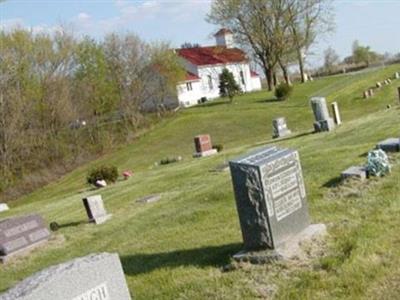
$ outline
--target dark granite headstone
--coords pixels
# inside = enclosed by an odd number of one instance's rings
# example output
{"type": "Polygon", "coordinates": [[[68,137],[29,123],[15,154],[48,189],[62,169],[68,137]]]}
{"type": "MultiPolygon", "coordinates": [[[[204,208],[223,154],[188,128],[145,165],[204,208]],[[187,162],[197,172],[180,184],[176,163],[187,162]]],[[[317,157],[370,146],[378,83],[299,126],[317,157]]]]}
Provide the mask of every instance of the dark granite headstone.
{"type": "Polygon", "coordinates": [[[117,254],[102,253],[90,255],[82,258],[78,258],[43,270],[27,278],[5,293],[0,295],[0,300],[131,300],[130,294],[125,279],[121,263],[117,254]]]}
{"type": "Polygon", "coordinates": [[[291,134],[291,132],[288,128],[287,125],[286,120],[284,117],[280,117],[273,120],[273,138],[277,138],[286,136],[291,134]]]}
{"type": "Polygon", "coordinates": [[[104,204],[101,195],[95,195],[83,199],[83,203],[90,222],[92,222],[96,224],[100,224],[105,222],[109,219],[110,219],[112,215],[107,213],[104,207],[104,204]]]}
{"type": "Polygon", "coordinates": [[[202,135],[199,135],[194,138],[195,147],[195,151],[196,151],[193,156],[196,157],[202,157],[212,155],[217,153],[217,150],[212,148],[212,145],[210,135],[206,134],[202,135]]]}
{"type": "Polygon", "coordinates": [[[5,261],[13,255],[29,249],[43,242],[48,240],[50,236],[50,232],[46,226],[44,221],[41,216],[34,214],[30,215],[11,218],[0,221],[0,260],[5,261]]]}
{"type": "Polygon", "coordinates": [[[310,224],[304,182],[298,152],[294,150],[271,147],[267,147],[230,161],[230,166],[236,202],[244,242],[245,250],[274,249],[287,240],[306,229],[310,224]]]}

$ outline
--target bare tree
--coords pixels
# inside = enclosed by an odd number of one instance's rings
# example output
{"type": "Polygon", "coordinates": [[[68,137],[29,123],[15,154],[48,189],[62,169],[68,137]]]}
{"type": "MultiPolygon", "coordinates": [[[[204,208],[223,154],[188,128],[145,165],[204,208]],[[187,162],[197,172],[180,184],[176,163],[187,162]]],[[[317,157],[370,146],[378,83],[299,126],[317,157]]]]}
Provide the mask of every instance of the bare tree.
{"type": "Polygon", "coordinates": [[[316,41],[317,37],[332,30],[333,26],[332,4],[332,0],[295,0],[293,4],[289,6],[290,33],[291,33],[292,37],[293,46],[296,51],[299,68],[302,82],[306,82],[304,66],[305,56],[308,50],[316,41]]]}

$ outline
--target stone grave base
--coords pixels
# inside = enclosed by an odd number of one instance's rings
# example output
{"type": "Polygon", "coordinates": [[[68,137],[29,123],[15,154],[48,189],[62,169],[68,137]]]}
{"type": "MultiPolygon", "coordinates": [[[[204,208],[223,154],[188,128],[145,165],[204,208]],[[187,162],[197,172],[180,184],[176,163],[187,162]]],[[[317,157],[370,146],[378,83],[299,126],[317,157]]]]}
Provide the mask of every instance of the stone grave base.
{"type": "Polygon", "coordinates": [[[104,223],[110,219],[111,219],[112,215],[113,214],[109,214],[99,217],[97,217],[88,221],[91,223],[95,223],[96,225],[104,223]]]}
{"type": "Polygon", "coordinates": [[[38,242],[30,245],[17,251],[16,251],[4,256],[0,256],[0,262],[2,263],[6,263],[13,259],[17,257],[23,256],[28,254],[36,248],[37,248],[48,242],[50,237],[47,239],[45,239],[38,242]]]}
{"type": "Polygon", "coordinates": [[[151,203],[159,201],[161,199],[161,195],[159,194],[155,194],[153,195],[149,195],[144,197],[137,200],[136,202],[141,203],[151,203]]]}
{"type": "Polygon", "coordinates": [[[334,130],[335,126],[335,122],[334,122],[333,118],[328,118],[330,119],[314,122],[314,128],[315,132],[319,132],[330,131],[334,130]]]}
{"type": "Polygon", "coordinates": [[[376,146],[377,149],[381,149],[386,152],[399,152],[400,150],[400,138],[389,138],[389,139],[379,142],[376,146]]]}
{"type": "Polygon", "coordinates": [[[287,129],[288,130],[281,131],[277,134],[275,134],[274,133],[273,138],[280,138],[288,136],[292,134],[291,130],[287,129]]]}
{"type": "Polygon", "coordinates": [[[311,224],[301,232],[295,236],[288,240],[279,247],[275,249],[269,249],[257,251],[246,251],[244,250],[234,255],[232,258],[238,262],[246,262],[254,264],[265,264],[280,260],[288,260],[293,259],[297,257],[301,257],[303,253],[302,244],[306,242],[311,242],[315,239],[319,238],[323,236],[327,233],[325,224],[311,224]]]}
{"type": "Polygon", "coordinates": [[[351,167],[347,169],[341,173],[341,177],[344,181],[344,179],[352,178],[361,180],[365,180],[367,177],[367,172],[366,167],[362,166],[351,166],[351,167]]]}
{"type": "Polygon", "coordinates": [[[218,151],[216,149],[212,149],[207,151],[202,152],[198,152],[193,154],[193,157],[197,158],[202,157],[210,156],[218,153],[218,151]]]}

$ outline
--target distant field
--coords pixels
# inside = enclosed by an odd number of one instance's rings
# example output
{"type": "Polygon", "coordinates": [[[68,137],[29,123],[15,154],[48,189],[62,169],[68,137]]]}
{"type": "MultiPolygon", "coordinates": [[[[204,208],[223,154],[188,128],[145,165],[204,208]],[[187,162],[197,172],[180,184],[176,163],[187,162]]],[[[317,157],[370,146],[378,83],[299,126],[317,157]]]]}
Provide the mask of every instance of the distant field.
{"type": "Polygon", "coordinates": [[[368,100],[362,99],[362,91],[400,70],[400,64],[392,66],[372,72],[323,78],[303,85],[296,85],[293,96],[286,102],[275,101],[271,93],[263,91],[236,97],[233,104],[220,100],[181,111],[173,118],[163,121],[132,144],[72,172],[56,182],[10,204],[12,209],[0,217],[38,212],[49,222],[54,221],[68,225],[60,229],[48,245],[11,264],[0,266],[0,292],[5,290],[24,278],[46,267],[94,252],[119,252],[132,296],[136,299],[246,299],[267,298],[274,294],[277,299],[396,299],[400,293],[400,155],[391,156],[395,168],[390,176],[361,185],[335,187],[340,172],[351,165],[363,163],[366,159],[366,153],[379,141],[388,137],[400,136],[400,111],[397,98],[398,80],[376,93],[375,97],[368,100]],[[243,265],[229,272],[223,272],[222,267],[230,263],[231,256],[241,249],[242,240],[229,172],[221,173],[209,172],[216,166],[252,148],[273,143],[299,150],[307,191],[310,213],[314,223],[325,223],[328,227],[329,237],[322,257],[318,257],[305,264],[291,262],[264,266],[243,265]],[[308,98],[319,95],[327,97],[328,102],[338,101],[344,124],[332,133],[311,134],[313,117],[308,98]],[[103,163],[118,165],[119,170],[132,169],[136,173],[129,181],[122,181],[96,192],[84,184],[88,168],[103,163]],[[81,200],[85,196],[101,193],[107,209],[114,217],[106,223],[98,226],[86,224],[86,216],[81,200]],[[193,136],[202,133],[211,133],[213,143],[225,145],[222,153],[210,158],[193,159],[193,136]],[[292,137],[278,141],[272,140],[272,118],[285,116],[289,127],[294,133],[292,137]],[[137,198],[160,192],[163,197],[159,202],[148,204],[135,203],[137,198]],[[166,156],[183,156],[183,162],[162,166],[154,165],[166,156]]]}

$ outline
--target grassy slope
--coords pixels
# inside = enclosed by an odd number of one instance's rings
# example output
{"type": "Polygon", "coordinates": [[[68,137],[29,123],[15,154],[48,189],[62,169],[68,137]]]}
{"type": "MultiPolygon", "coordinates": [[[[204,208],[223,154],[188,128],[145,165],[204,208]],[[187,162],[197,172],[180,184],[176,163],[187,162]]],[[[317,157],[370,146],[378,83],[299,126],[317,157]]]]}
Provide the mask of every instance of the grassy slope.
{"type": "Polygon", "coordinates": [[[397,267],[400,263],[400,240],[398,234],[400,203],[396,197],[400,192],[400,167],[395,168],[391,176],[364,186],[346,189],[332,187],[341,171],[350,165],[365,162],[365,154],[378,140],[399,135],[399,112],[397,108],[385,109],[387,104],[394,106],[398,81],[382,89],[374,98],[367,101],[361,99],[363,89],[392,75],[400,65],[369,73],[326,78],[296,87],[293,97],[285,103],[273,101],[270,93],[262,92],[238,97],[232,105],[216,102],[183,111],[175,118],[161,122],[156,129],[146,134],[134,143],[91,164],[78,169],[56,182],[11,204],[12,210],[2,216],[39,212],[49,221],[56,221],[65,225],[46,247],[10,265],[0,266],[0,290],[4,290],[29,275],[45,267],[94,252],[118,252],[121,258],[130,290],[136,299],[199,299],[210,298],[225,299],[254,298],[268,294],[268,288],[278,289],[277,298],[385,298],[391,298],[399,292],[400,273],[397,267]],[[299,150],[305,178],[312,221],[328,224],[330,236],[325,257],[314,261],[311,267],[291,267],[286,265],[262,266],[249,266],[224,274],[220,267],[230,262],[230,256],[241,249],[241,237],[229,173],[210,173],[210,169],[230,158],[251,148],[271,143],[272,119],[284,115],[295,136],[276,143],[299,150]],[[81,198],[99,192],[91,190],[83,184],[88,167],[105,162],[115,164],[122,170],[127,168],[135,170],[134,179],[122,181],[101,191],[106,207],[114,216],[108,223],[97,226],[87,224],[81,198]],[[338,101],[345,124],[332,133],[311,134],[313,116],[307,100],[313,95],[327,96],[329,102],[338,101]],[[222,143],[225,148],[223,153],[210,158],[192,159],[193,136],[200,133],[211,133],[214,143],[222,143]],[[162,192],[163,198],[160,202],[144,205],[135,202],[140,196],[162,192]],[[155,167],[154,162],[168,156],[183,156],[183,163],[155,167]]]}

